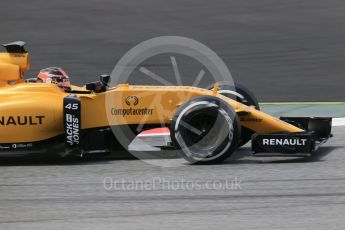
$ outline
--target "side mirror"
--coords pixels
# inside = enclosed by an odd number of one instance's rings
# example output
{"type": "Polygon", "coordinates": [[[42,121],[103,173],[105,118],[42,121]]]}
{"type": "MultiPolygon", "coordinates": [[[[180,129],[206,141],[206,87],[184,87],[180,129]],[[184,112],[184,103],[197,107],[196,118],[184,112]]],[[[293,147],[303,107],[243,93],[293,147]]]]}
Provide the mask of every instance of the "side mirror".
{"type": "Polygon", "coordinates": [[[96,84],[96,82],[90,82],[92,83],[87,83],[86,85],[86,89],[91,91],[95,91],[97,87],[96,84]]]}
{"type": "Polygon", "coordinates": [[[86,89],[94,92],[97,93],[105,92],[106,91],[106,87],[101,81],[97,81],[95,82],[87,83],[86,85],[86,89]]]}
{"type": "Polygon", "coordinates": [[[103,84],[107,86],[110,81],[111,80],[110,75],[104,74],[100,76],[100,80],[103,84]]]}
{"type": "Polygon", "coordinates": [[[99,93],[107,91],[108,85],[108,84],[110,81],[111,80],[110,75],[105,75],[105,74],[100,76],[100,81],[93,82],[89,83],[86,84],[86,89],[90,91],[92,91],[96,93],[99,93]]]}

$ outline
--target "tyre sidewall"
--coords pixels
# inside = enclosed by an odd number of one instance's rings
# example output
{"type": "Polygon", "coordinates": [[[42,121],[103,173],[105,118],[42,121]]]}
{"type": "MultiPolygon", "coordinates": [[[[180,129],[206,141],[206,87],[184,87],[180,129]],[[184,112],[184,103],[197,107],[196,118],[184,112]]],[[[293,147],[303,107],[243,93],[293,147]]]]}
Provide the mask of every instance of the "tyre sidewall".
{"type": "MultiPolygon", "coordinates": [[[[229,157],[236,148],[240,137],[240,123],[237,115],[233,109],[225,102],[219,98],[208,96],[200,96],[186,102],[179,107],[172,120],[171,129],[171,137],[174,144],[183,151],[183,157],[191,163],[217,163],[222,161],[229,157]],[[211,148],[211,156],[206,157],[198,156],[201,155],[192,148],[195,146],[187,146],[185,142],[185,133],[183,133],[185,129],[180,123],[192,113],[201,111],[203,113],[214,112],[215,108],[218,112],[216,123],[216,127],[211,127],[217,129],[218,129],[216,145],[214,148],[211,148]],[[223,116],[224,120],[228,124],[217,124],[219,120],[219,115],[223,116]]],[[[204,154],[205,154],[205,151],[199,150],[204,154]]]]}

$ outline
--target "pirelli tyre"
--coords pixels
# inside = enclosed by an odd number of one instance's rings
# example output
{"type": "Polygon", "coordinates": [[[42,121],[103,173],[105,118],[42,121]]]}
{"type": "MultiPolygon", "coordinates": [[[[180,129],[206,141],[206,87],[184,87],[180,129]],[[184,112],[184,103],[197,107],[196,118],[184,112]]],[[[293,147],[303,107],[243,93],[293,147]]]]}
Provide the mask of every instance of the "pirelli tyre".
{"type": "MultiPolygon", "coordinates": [[[[244,104],[250,106],[254,106],[257,110],[261,110],[259,105],[258,100],[254,94],[247,88],[239,83],[234,83],[236,84],[232,85],[228,83],[219,83],[219,88],[218,92],[223,95],[244,104]]],[[[247,142],[251,140],[251,137],[254,132],[246,127],[242,127],[241,130],[241,137],[238,146],[240,147],[246,144],[247,142]]],[[[214,88],[210,88],[211,90],[214,88]]]]}
{"type": "Polygon", "coordinates": [[[171,138],[174,144],[182,150],[183,157],[191,163],[206,163],[210,164],[222,162],[230,156],[235,150],[239,142],[241,129],[238,117],[234,110],[226,103],[219,98],[208,96],[200,96],[202,97],[197,97],[181,105],[176,112],[172,120],[171,127],[171,138]]]}

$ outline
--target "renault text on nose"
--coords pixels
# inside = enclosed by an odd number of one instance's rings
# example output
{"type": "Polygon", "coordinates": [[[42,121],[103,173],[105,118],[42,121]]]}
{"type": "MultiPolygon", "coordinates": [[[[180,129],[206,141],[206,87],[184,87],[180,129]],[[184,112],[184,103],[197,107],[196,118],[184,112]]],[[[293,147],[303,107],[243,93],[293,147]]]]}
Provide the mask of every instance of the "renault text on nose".
{"type": "Polygon", "coordinates": [[[276,138],[272,139],[264,138],[262,143],[264,144],[262,145],[269,146],[302,146],[306,145],[307,139],[293,138],[286,139],[280,138],[281,139],[276,138]]]}

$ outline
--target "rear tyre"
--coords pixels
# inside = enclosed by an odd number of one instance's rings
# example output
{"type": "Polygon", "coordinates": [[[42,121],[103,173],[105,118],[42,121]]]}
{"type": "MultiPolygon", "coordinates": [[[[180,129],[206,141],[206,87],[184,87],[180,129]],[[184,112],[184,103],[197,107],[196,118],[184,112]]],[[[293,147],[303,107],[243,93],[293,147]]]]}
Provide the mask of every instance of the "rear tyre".
{"type": "MultiPolygon", "coordinates": [[[[254,94],[247,88],[239,83],[234,83],[236,84],[232,85],[228,83],[219,83],[219,87],[218,91],[220,94],[237,101],[248,106],[254,106],[257,110],[261,110],[259,105],[258,100],[254,94]]],[[[254,132],[251,130],[245,127],[241,127],[241,137],[239,142],[238,147],[240,147],[244,145],[249,141],[251,140],[251,137],[254,132]]],[[[211,91],[214,88],[210,88],[211,91]]]]}
{"type": "Polygon", "coordinates": [[[234,110],[226,103],[219,98],[208,96],[200,96],[202,97],[197,97],[181,105],[176,112],[172,120],[171,129],[171,138],[174,144],[182,150],[183,156],[186,160],[193,164],[198,163],[210,164],[222,162],[230,156],[235,150],[239,141],[241,129],[238,117],[234,110]]]}
{"type": "MultiPolygon", "coordinates": [[[[234,83],[234,85],[227,83],[222,82],[224,83],[219,83],[219,86],[218,91],[220,94],[239,102],[248,106],[254,106],[257,110],[261,110],[259,105],[258,100],[254,94],[246,87],[238,83],[234,83]]],[[[210,89],[208,90],[213,90],[213,85],[210,89]]]]}

